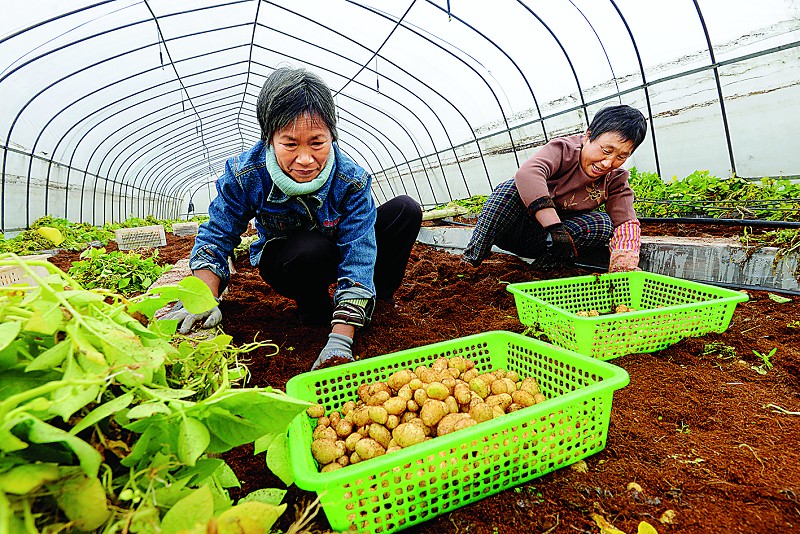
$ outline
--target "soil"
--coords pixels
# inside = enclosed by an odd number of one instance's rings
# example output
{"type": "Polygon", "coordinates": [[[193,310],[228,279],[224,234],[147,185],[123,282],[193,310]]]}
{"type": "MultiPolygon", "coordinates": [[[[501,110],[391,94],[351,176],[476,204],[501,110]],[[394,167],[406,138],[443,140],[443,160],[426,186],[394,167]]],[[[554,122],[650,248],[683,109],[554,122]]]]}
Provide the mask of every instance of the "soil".
{"type": "MultiPolygon", "coordinates": [[[[567,467],[405,530],[422,534],[461,533],[601,533],[595,518],[600,516],[624,533],[635,533],[643,520],[656,528],[659,533],[761,533],[800,532],[800,297],[778,304],[767,292],[751,291],[749,301],[738,305],[728,331],[685,340],[656,353],[627,355],[610,361],[628,371],[631,384],[615,393],[606,449],[586,459],[586,472],[567,467]],[[767,369],[757,354],[768,355],[775,349],[767,369]]],[[[415,245],[402,286],[395,295],[396,306],[379,305],[372,324],[357,334],[353,352],[359,359],[491,330],[523,331],[507,283],[586,274],[582,269],[538,272],[516,257],[496,253],[478,269],[461,267],[456,256],[419,244],[415,245]]],[[[249,385],[283,388],[290,377],[308,370],[326,341],[329,328],[301,326],[293,302],[274,293],[245,258],[239,258],[230,291],[221,304],[224,330],[238,343],[269,339],[281,348],[276,357],[254,352],[249,365],[252,376],[249,385]]],[[[242,447],[224,455],[243,485],[234,498],[261,488],[286,487],[266,469],[264,454],[252,455],[252,448],[242,447]]],[[[168,236],[168,245],[159,249],[159,260],[172,263],[188,256],[194,238],[168,236]]],[[[666,227],[661,229],[645,228],[644,235],[699,235],[724,236],[731,228],[666,227]]],[[[313,500],[317,496],[290,486],[285,501],[299,505],[313,500]]],[[[78,255],[62,252],[51,260],[66,269],[78,255]]],[[[314,528],[324,532],[329,528],[323,513],[318,515],[314,528]]],[[[295,517],[288,511],[276,526],[285,530],[295,517]]]]}

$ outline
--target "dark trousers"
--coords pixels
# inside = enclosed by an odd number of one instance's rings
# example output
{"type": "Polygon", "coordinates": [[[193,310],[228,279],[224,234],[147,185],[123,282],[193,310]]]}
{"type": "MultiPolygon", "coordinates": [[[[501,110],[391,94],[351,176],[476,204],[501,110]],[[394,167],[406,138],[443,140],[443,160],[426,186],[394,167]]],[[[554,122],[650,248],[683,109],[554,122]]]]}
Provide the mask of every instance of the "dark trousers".
{"type": "MultiPolygon", "coordinates": [[[[305,324],[325,324],[330,320],[333,310],[328,288],[337,281],[340,255],[336,244],[316,230],[295,233],[286,240],[276,240],[267,244],[262,254],[259,267],[262,278],[278,293],[297,302],[301,318],[305,324]]],[[[401,283],[411,251],[419,232],[422,214],[419,204],[410,197],[404,195],[392,199],[378,207],[375,226],[377,253],[374,276],[377,299],[390,300],[401,283]]]]}

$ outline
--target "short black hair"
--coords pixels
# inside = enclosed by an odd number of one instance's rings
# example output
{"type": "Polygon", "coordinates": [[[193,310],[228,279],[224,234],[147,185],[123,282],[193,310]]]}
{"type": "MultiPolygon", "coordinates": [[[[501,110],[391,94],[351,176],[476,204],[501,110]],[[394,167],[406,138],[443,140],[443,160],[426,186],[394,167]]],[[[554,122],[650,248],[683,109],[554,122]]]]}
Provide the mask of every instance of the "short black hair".
{"type": "Polygon", "coordinates": [[[589,127],[589,140],[592,141],[604,133],[612,132],[617,133],[624,139],[628,141],[632,141],[634,150],[642,143],[645,138],[647,131],[647,127],[645,118],[639,110],[627,105],[607,106],[596,113],[589,127]]]}
{"type": "Polygon", "coordinates": [[[305,113],[318,116],[330,130],[333,142],[337,140],[335,103],[330,89],[320,77],[302,68],[294,69],[282,67],[272,72],[265,81],[257,101],[257,116],[261,129],[261,139],[269,145],[275,133],[280,130],[305,113]]]}

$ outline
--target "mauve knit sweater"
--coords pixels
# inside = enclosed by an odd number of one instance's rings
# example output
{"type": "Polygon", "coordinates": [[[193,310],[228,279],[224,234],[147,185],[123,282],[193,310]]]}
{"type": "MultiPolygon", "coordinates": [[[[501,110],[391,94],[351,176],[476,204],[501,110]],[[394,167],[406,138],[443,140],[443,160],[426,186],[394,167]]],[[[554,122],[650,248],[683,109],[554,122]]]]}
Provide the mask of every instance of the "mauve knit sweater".
{"type": "Polygon", "coordinates": [[[636,214],[633,207],[634,193],[628,182],[629,171],[619,167],[598,178],[589,177],[580,166],[580,158],[583,134],[569,136],[553,139],[544,146],[532,157],[522,164],[514,177],[516,187],[525,206],[529,206],[532,201],[548,195],[552,198],[560,217],[577,215],[591,211],[603,204],[615,227],[627,221],[636,220],[636,214]]]}

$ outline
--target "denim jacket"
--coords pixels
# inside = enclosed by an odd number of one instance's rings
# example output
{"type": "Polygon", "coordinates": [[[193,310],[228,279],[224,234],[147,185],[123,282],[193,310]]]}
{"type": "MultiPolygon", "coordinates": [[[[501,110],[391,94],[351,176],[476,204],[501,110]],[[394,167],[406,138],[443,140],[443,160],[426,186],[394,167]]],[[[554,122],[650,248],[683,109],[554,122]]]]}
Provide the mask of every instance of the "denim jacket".
{"type": "Polygon", "coordinates": [[[335,300],[338,304],[343,295],[374,299],[375,293],[373,278],[377,250],[374,227],[376,216],[376,208],[371,195],[371,176],[344,154],[333,144],[335,162],[329,178],[323,186],[313,194],[292,197],[287,195],[274,184],[266,168],[265,158],[267,145],[261,140],[249,150],[227,161],[224,173],[216,181],[217,195],[209,206],[210,219],[201,225],[190,258],[191,271],[205,269],[210,270],[221,279],[220,291],[226,287],[230,278],[228,259],[239,244],[250,220],[254,218],[259,237],[250,247],[251,265],[258,266],[265,244],[276,239],[285,239],[296,231],[315,229],[336,243],[341,254],[335,300]]]}

